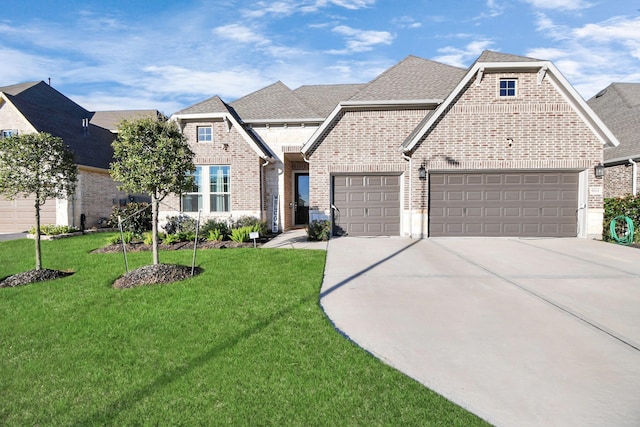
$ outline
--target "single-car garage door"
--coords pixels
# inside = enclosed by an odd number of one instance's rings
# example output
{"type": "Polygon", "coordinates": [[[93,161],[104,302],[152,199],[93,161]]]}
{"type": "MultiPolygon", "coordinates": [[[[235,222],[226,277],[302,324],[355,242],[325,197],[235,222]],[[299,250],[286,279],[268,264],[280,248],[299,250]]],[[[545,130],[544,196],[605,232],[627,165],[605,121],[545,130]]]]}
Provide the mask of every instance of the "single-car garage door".
{"type": "MultiPolygon", "coordinates": [[[[0,197],[0,233],[12,232],[22,232],[27,231],[35,225],[35,209],[34,205],[35,201],[34,197],[18,197],[12,201],[0,197]]],[[[40,207],[41,220],[41,224],[56,224],[56,199],[49,199],[45,204],[40,207]]]]}
{"type": "Polygon", "coordinates": [[[333,210],[334,218],[334,234],[356,236],[396,236],[400,234],[400,175],[339,175],[333,177],[333,205],[337,208],[333,210]]]}
{"type": "Polygon", "coordinates": [[[562,171],[532,172],[458,173],[430,173],[429,208],[429,222],[430,236],[493,236],[546,237],[575,237],[577,233],[576,211],[578,207],[578,173],[562,171]]]}

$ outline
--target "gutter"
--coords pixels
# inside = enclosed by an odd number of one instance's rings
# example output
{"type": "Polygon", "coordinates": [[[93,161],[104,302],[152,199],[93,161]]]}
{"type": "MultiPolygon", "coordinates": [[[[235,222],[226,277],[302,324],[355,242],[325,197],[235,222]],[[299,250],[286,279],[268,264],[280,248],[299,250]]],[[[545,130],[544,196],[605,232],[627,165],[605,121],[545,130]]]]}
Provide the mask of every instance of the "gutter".
{"type": "Polygon", "coordinates": [[[632,166],[632,193],[634,197],[637,195],[637,162],[635,161],[631,158],[629,158],[628,161],[632,166]]]}
{"type": "Polygon", "coordinates": [[[413,221],[412,198],[413,193],[412,166],[412,157],[408,156],[402,151],[401,155],[403,159],[409,162],[409,196],[408,194],[409,200],[409,214],[410,212],[409,220],[410,224],[409,225],[409,237],[413,240],[413,221]]]}

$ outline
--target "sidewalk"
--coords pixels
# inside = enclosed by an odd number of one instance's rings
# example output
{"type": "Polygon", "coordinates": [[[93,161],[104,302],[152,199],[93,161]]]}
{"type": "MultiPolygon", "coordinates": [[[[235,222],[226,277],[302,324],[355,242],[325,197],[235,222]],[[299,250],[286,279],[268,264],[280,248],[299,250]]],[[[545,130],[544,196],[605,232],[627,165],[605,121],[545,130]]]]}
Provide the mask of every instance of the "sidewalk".
{"type": "Polygon", "coordinates": [[[305,229],[295,229],[280,234],[263,245],[262,248],[273,248],[298,249],[327,250],[328,242],[326,241],[307,241],[307,234],[305,229]]]}

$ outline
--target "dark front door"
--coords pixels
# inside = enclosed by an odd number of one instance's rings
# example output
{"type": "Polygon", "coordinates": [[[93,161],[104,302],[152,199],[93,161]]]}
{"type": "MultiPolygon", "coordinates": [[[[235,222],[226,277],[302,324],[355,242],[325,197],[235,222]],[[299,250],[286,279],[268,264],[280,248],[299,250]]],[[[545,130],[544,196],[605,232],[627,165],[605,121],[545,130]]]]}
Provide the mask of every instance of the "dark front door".
{"type": "Polygon", "coordinates": [[[294,211],[295,224],[298,225],[308,224],[309,218],[309,174],[295,174],[295,198],[294,211]]]}

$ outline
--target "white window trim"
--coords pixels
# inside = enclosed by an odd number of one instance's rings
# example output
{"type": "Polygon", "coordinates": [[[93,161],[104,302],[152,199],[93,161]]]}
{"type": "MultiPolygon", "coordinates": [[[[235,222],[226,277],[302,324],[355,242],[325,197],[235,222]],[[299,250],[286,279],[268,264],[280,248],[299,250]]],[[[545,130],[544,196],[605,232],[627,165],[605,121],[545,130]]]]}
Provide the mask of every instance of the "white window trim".
{"type": "MultiPolygon", "coordinates": [[[[213,215],[223,215],[228,216],[231,212],[232,195],[231,178],[231,166],[229,165],[215,164],[217,165],[197,165],[196,167],[200,172],[200,182],[201,184],[198,192],[186,192],[182,194],[182,197],[189,196],[199,196],[201,201],[200,204],[200,208],[202,212],[210,216],[213,215]],[[229,168],[229,192],[211,192],[211,167],[225,167],[229,168]],[[216,195],[228,195],[228,211],[215,211],[211,210],[211,196],[216,195]]],[[[181,201],[183,211],[191,213],[196,211],[189,211],[185,210],[184,198],[181,201]]]]}
{"type": "Polygon", "coordinates": [[[206,125],[202,126],[196,126],[196,139],[198,143],[212,143],[213,141],[213,127],[210,125],[206,125]],[[210,131],[210,139],[208,140],[202,139],[201,141],[200,136],[200,129],[209,129],[210,131]]]}
{"type": "MultiPolygon", "coordinates": [[[[505,78],[500,78],[498,82],[498,98],[503,99],[512,99],[518,97],[519,90],[518,87],[518,80],[517,78],[507,77],[503,77],[505,78]],[[513,89],[514,93],[514,95],[501,95],[501,82],[503,82],[504,81],[513,81],[515,84],[513,89]]],[[[509,90],[511,89],[507,89],[505,90],[509,90]]]]}

